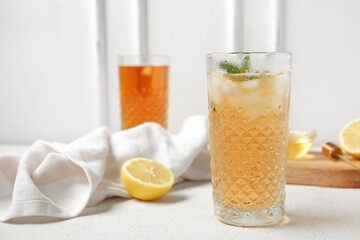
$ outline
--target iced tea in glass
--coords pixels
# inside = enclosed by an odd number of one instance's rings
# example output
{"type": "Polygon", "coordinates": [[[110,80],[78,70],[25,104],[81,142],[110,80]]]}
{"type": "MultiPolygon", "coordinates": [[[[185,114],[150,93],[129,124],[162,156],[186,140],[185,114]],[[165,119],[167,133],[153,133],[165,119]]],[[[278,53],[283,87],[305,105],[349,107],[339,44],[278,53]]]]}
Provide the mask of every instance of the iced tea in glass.
{"type": "Polygon", "coordinates": [[[145,122],[155,122],[167,129],[168,97],[168,86],[169,64],[169,57],[165,56],[121,56],[119,59],[120,89],[121,118],[122,122],[122,129],[126,129],[134,127],[145,122]]]}
{"type": "Polygon", "coordinates": [[[232,225],[245,226],[259,226],[279,222],[284,214],[285,188],[285,174],[287,147],[289,102],[290,90],[290,79],[291,53],[215,53],[207,55],[207,70],[209,109],[211,158],[214,208],[216,217],[221,221],[232,225]]]}

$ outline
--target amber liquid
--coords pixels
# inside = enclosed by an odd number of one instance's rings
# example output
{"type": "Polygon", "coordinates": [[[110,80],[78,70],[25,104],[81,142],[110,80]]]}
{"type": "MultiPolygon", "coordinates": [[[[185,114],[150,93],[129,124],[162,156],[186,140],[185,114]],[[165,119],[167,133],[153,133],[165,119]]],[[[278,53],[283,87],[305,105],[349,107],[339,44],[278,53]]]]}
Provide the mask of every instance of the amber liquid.
{"type": "Polygon", "coordinates": [[[296,130],[298,131],[293,130],[289,132],[288,145],[288,151],[287,158],[290,160],[294,160],[303,158],[308,153],[312,146],[314,140],[316,136],[316,132],[312,131],[306,131],[296,130]]]}
{"type": "Polygon", "coordinates": [[[290,142],[289,140],[288,145],[288,151],[287,158],[290,160],[300,159],[304,157],[309,151],[312,145],[312,143],[311,141],[305,142],[290,142]]]}
{"type": "Polygon", "coordinates": [[[122,125],[122,129],[126,129],[134,127],[145,122],[157,122],[165,128],[167,128],[168,91],[168,66],[119,66],[120,80],[121,115],[122,125]]]}
{"type": "Polygon", "coordinates": [[[226,76],[209,76],[209,110],[212,166],[213,196],[215,207],[215,213],[220,220],[235,225],[257,225],[259,221],[265,221],[272,222],[272,216],[282,216],[284,210],[285,186],[285,174],[287,143],[289,98],[289,81],[290,77],[288,74],[271,75],[245,76],[257,80],[237,81],[226,76]],[[251,220],[247,220],[245,216],[250,216],[251,220]],[[269,216],[269,221],[265,219],[269,216]]]}

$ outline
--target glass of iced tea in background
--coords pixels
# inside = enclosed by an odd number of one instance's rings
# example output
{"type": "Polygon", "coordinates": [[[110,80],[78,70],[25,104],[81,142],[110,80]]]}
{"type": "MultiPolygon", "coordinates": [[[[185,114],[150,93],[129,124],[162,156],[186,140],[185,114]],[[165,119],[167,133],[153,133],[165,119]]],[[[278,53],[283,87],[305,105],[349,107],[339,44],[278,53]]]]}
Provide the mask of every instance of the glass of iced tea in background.
{"type": "Polygon", "coordinates": [[[209,109],[211,158],[214,210],[216,217],[221,221],[232,225],[245,226],[259,226],[279,222],[284,214],[285,190],[285,173],[287,149],[289,103],[291,70],[291,53],[216,53],[207,55],[207,70],[209,109]]]}
{"type": "Polygon", "coordinates": [[[145,122],[155,122],[167,129],[168,101],[168,79],[170,58],[167,56],[119,56],[120,93],[121,117],[122,125],[122,129],[126,129],[134,127],[145,122]]]}

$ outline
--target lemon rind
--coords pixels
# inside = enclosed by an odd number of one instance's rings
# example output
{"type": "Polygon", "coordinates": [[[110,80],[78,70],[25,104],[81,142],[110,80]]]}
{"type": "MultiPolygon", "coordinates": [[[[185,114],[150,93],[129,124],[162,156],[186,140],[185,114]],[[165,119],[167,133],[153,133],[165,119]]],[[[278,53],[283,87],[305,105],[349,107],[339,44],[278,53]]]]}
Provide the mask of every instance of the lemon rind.
{"type": "Polygon", "coordinates": [[[175,178],[174,175],[170,169],[169,169],[164,165],[162,163],[156,162],[164,167],[169,170],[170,176],[171,177],[170,182],[163,184],[155,184],[147,182],[144,182],[138,179],[133,177],[127,170],[127,167],[131,162],[139,160],[153,161],[147,158],[132,158],[123,163],[123,167],[122,165],[123,170],[128,177],[134,181],[135,181],[141,184],[157,188],[162,188],[172,186],[174,183],[175,178]]]}
{"type": "Polygon", "coordinates": [[[352,124],[356,122],[360,122],[360,118],[356,118],[352,120],[345,124],[341,129],[339,135],[339,142],[342,148],[344,148],[344,149],[347,153],[356,154],[360,154],[360,149],[359,151],[355,151],[348,148],[346,144],[345,144],[342,136],[344,131],[352,124]]]}

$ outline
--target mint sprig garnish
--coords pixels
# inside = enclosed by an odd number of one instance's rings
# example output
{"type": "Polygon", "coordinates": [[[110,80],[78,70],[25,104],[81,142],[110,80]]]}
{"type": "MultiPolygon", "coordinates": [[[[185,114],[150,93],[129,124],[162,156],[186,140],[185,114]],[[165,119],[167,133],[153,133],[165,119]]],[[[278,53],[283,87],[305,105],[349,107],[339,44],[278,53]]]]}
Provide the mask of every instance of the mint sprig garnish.
{"type": "Polygon", "coordinates": [[[224,61],[219,64],[220,68],[226,71],[226,72],[231,74],[240,73],[239,71],[240,69],[239,67],[233,64],[226,62],[228,61],[224,61]]]}
{"type": "Polygon", "coordinates": [[[246,56],[245,56],[240,67],[234,64],[230,63],[226,61],[221,62],[219,65],[220,68],[224,70],[229,74],[231,74],[244,73],[249,72],[250,64],[250,56],[248,55],[246,56]]]}
{"type": "Polygon", "coordinates": [[[242,73],[249,72],[250,64],[250,56],[248,55],[244,57],[242,64],[239,70],[241,74],[242,73]]]}

